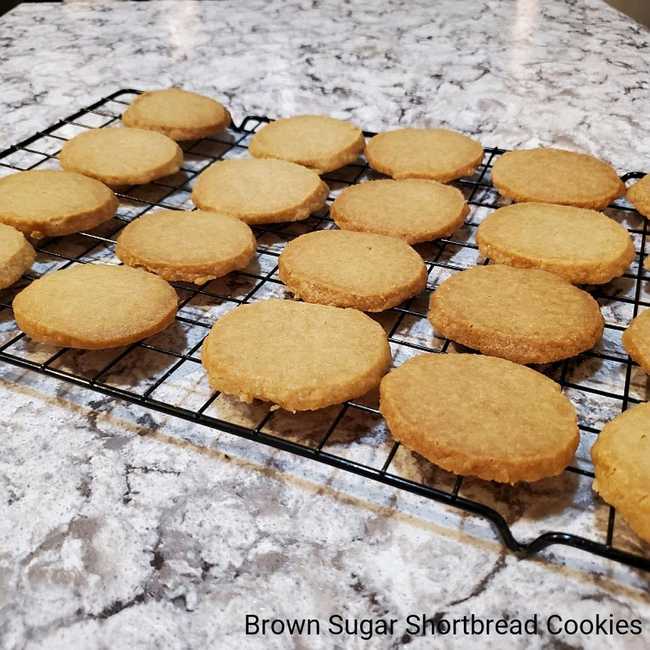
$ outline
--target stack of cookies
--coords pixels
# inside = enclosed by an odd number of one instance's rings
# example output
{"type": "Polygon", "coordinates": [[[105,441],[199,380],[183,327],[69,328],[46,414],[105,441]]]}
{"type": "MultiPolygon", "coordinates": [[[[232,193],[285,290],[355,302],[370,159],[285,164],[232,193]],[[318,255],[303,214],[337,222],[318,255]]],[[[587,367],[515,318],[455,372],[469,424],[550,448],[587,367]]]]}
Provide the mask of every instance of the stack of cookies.
{"type": "MultiPolygon", "coordinates": [[[[314,410],[360,397],[379,386],[381,411],[395,439],[450,472],[506,483],[537,480],[559,474],[571,462],[579,441],[575,408],[558,385],[527,364],[544,364],[570,358],[596,346],[605,325],[597,302],[581,285],[601,285],[624,274],[636,256],[628,231],[601,211],[626,191],[614,169],[592,156],[552,148],[512,151],[500,156],[492,168],[492,183],[511,204],[493,211],[477,228],[477,246],[488,263],[454,274],[431,292],[428,317],[436,333],[470,350],[458,353],[418,355],[391,371],[391,351],[385,329],[369,315],[398,306],[426,290],[428,271],[416,245],[453,235],[470,213],[464,194],[450,182],[474,174],[483,159],[483,148],[477,140],[449,129],[398,128],[368,139],[351,123],[320,115],[303,115],[270,122],[251,137],[248,158],[217,161],[199,174],[192,192],[195,211],[157,210],[130,222],[119,235],[115,251],[123,266],[88,264],[53,272],[31,283],[13,301],[17,325],[37,342],[86,349],[119,347],[159,333],[174,320],[178,298],[170,282],[205,283],[247,266],[256,252],[255,226],[303,220],[324,208],[330,191],[321,176],[354,162],[363,153],[378,178],[347,187],[331,203],[328,226],[288,241],[279,258],[277,273],[295,300],[272,299],[244,305],[217,320],[203,344],[202,360],[212,388],[246,401],[265,400],[290,411],[314,410]]],[[[22,172],[0,179],[0,287],[9,286],[31,267],[36,254],[29,241],[92,229],[113,217],[119,203],[113,191],[178,173],[184,156],[177,142],[211,136],[231,124],[228,110],[213,99],[175,88],[145,93],[135,99],[122,116],[123,127],[90,130],[69,140],[58,155],[62,170],[22,172]]],[[[650,541],[650,412],[644,404],[608,423],[593,451],[598,492],[625,515],[638,534],[650,541]]],[[[631,357],[650,373],[650,314],[646,311],[634,320],[622,340],[631,357]]],[[[650,218],[650,176],[632,186],[626,195],[640,213],[650,218]]]]}

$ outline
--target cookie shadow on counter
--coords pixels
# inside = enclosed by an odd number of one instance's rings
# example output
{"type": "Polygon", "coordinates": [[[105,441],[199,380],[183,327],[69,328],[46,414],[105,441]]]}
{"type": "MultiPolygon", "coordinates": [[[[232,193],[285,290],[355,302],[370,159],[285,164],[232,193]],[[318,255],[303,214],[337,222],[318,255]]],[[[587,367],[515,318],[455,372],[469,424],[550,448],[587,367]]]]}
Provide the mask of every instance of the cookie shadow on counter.
{"type": "Polygon", "coordinates": [[[509,524],[524,516],[533,520],[538,520],[563,511],[573,503],[580,482],[578,475],[565,471],[558,476],[550,477],[531,483],[520,482],[514,485],[504,484],[469,476],[461,477],[451,472],[444,470],[417,453],[400,446],[389,471],[403,478],[447,492],[452,492],[460,479],[459,496],[484,504],[498,511],[509,524]]]}

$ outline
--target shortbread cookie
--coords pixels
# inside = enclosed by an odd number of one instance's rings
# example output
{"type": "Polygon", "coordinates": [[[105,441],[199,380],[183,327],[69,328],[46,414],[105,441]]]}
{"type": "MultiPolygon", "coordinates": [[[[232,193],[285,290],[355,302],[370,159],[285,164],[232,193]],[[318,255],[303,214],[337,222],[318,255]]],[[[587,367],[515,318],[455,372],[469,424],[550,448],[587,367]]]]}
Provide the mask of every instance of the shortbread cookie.
{"type": "Polygon", "coordinates": [[[91,229],[113,217],[119,204],[117,199],[111,190],[101,182],[73,172],[50,170],[35,170],[21,172],[0,178],[0,222],[14,227],[34,239],[64,235],[91,229]]]}
{"type": "Polygon", "coordinates": [[[591,451],[595,474],[593,487],[605,501],[616,508],[631,527],[644,540],[650,543],[650,404],[643,403],[624,412],[605,425],[591,451]]]}
{"type": "Polygon", "coordinates": [[[623,346],[633,360],[637,362],[647,374],[650,374],[650,310],[645,310],[635,317],[623,334],[622,339],[623,346]]]}
{"type": "Polygon", "coordinates": [[[433,181],[417,179],[399,180],[384,179],[366,182],[350,186],[339,195],[331,207],[332,218],[341,229],[381,234],[400,238],[410,244],[432,240],[450,235],[461,226],[469,211],[463,195],[458,189],[433,181]]]}
{"type": "Polygon", "coordinates": [[[527,150],[510,151],[497,158],[492,171],[492,182],[502,195],[519,202],[529,201],[560,204],[586,208],[603,209],[623,194],[625,187],[613,168],[606,163],[590,155],[552,148],[539,148],[527,150]]]}
{"type": "Polygon", "coordinates": [[[121,128],[97,128],[81,133],[70,140],[64,145],[59,155],[59,161],[64,169],[77,172],[97,179],[112,187],[121,187],[136,184],[144,184],[156,179],[178,172],[183,161],[183,152],[175,141],[163,134],[144,129],[123,127],[121,128]]]}
{"type": "Polygon", "coordinates": [[[125,126],[157,131],[177,141],[197,139],[205,137],[225,129],[230,123],[230,114],[222,104],[206,96],[176,88],[170,88],[161,90],[146,92],[136,97],[121,117],[125,126]]]}
{"type": "Polygon", "coordinates": [[[247,159],[217,161],[200,175],[193,189],[192,200],[200,208],[230,215],[250,224],[259,224],[301,220],[323,207],[328,193],[328,187],[314,171],[293,163],[281,160],[247,159]]]}
{"type": "Polygon", "coordinates": [[[457,273],[442,283],[431,296],[429,317],[438,334],[481,352],[520,363],[547,363],[574,356],[593,347],[602,336],[604,322],[597,302],[587,293],[554,274],[536,269],[519,269],[503,265],[477,266],[457,273]]]}
{"type": "Polygon", "coordinates": [[[639,213],[648,218],[650,218],[650,175],[646,175],[641,179],[634,183],[627,191],[627,198],[634,206],[639,213]]]}
{"type": "Polygon", "coordinates": [[[30,268],[34,261],[36,256],[33,248],[22,233],[8,225],[0,224],[0,289],[6,288],[16,281],[30,268]]]}
{"type": "Polygon", "coordinates": [[[560,386],[539,372],[502,359],[472,354],[427,354],[414,357],[384,377],[380,386],[380,409],[394,438],[439,466],[456,474],[477,476],[483,479],[513,484],[519,481],[534,481],[561,473],[573,458],[579,439],[575,408],[566,396],[561,393],[560,386]]]}
{"type": "Polygon", "coordinates": [[[477,232],[477,241],[481,254],[496,262],[522,268],[538,268],[552,272],[575,284],[603,284],[623,274],[634,258],[635,252],[633,241],[625,228],[602,213],[592,210],[554,204],[532,203],[515,204],[498,209],[487,217],[480,225],[477,232]]]}
{"type": "Polygon", "coordinates": [[[385,331],[380,325],[360,311],[286,300],[270,299],[241,306],[217,320],[203,346],[202,361],[213,388],[249,402],[255,398],[272,402],[290,411],[314,410],[361,396],[377,385],[392,359],[385,331]]]}
{"type": "Polygon", "coordinates": [[[174,320],[177,304],[177,293],[165,280],[143,270],[102,264],[85,264],[47,274],[35,281],[14,298],[13,309],[18,327],[35,341],[58,346],[85,349],[99,349],[119,347],[146,338],[163,330],[174,320]]]}
{"type": "Polygon", "coordinates": [[[295,296],[309,302],[345,307],[351,307],[372,312],[381,311],[397,305],[423,290],[427,279],[426,267],[419,254],[407,244],[397,238],[374,234],[334,230],[322,230],[305,234],[288,243],[279,258],[279,276],[295,296]]]}
{"type": "Polygon", "coordinates": [[[397,179],[412,178],[421,178],[435,180],[444,183],[471,174],[481,162],[483,155],[482,145],[477,141],[461,133],[445,129],[404,128],[378,134],[368,141],[365,152],[368,162],[373,169],[397,179]]]}
{"type": "Polygon", "coordinates": [[[270,158],[281,159],[300,164],[310,168],[320,174],[335,170],[356,160],[364,148],[364,138],[361,130],[349,122],[321,115],[304,115],[276,120],[268,124],[255,134],[250,143],[249,153],[256,158],[270,158]]]}
{"type": "Polygon", "coordinates": [[[144,215],[133,221],[124,228],[117,241],[116,254],[125,264],[134,267],[142,267],[157,274],[170,281],[185,281],[201,284],[246,266],[255,252],[255,239],[249,226],[233,217],[200,210],[188,212],[173,210],[159,210],[144,215]]]}

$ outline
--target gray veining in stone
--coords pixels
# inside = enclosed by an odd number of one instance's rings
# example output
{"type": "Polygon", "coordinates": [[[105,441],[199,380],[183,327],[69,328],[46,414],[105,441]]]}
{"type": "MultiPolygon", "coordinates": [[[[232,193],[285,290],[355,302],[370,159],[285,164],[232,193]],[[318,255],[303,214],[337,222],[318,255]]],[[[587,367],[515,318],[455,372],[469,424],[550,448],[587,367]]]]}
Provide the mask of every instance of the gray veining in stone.
{"type": "MultiPolygon", "coordinates": [[[[355,637],[244,637],[244,613],[273,617],[404,617],[408,614],[502,617],[560,614],[641,619],[650,634],[649,575],[557,546],[536,560],[521,560],[504,550],[485,521],[323,466],[2,364],[0,374],[0,648],[76,648],[467,648],[467,640],[397,636],[364,642],[355,637]]],[[[230,107],[237,122],[247,114],[285,115],[316,111],[350,119],[372,131],[403,125],[442,125],[472,133],[488,146],[554,145],[592,152],[612,162],[621,171],[650,169],[648,110],[649,32],[598,0],[385,2],[78,2],[22,5],[0,19],[0,149],[122,87],[149,89],[175,84],[219,98],[230,107]]],[[[530,486],[498,487],[467,479],[460,494],[488,502],[503,515],[520,540],[554,528],[604,540],[609,509],[592,493],[590,478],[568,473],[530,486]]],[[[326,449],[356,461],[381,466],[393,443],[382,419],[349,409],[326,449]]],[[[600,345],[614,360],[579,358],[568,367],[571,382],[619,393],[626,378],[620,337],[610,331],[600,345]]],[[[187,362],[151,396],[194,409],[211,395],[199,363],[187,362]]],[[[263,429],[294,440],[319,440],[339,410],[335,408],[297,417],[278,410],[267,419],[263,429]]],[[[111,370],[107,383],[145,390],[170,364],[153,354],[128,356],[111,370]]],[[[543,635],[535,638],[484,638],[482,647],[542,648],[565,647],[621,648],[623,638],[543,635]]],[[[453,477],[400,448],[391,467],[399,475],[450,489],[453,477]]],[[[621,402],[577,390],[570,392],[582,423],[597,428],[620,411],[621,402]]],[[[267,416],[268,405],[246,406],[222,395],[207,413],[253,427],[267,416]]],[[[630,297],[635,287],[624,278],[605,286],[601,302],[607,322],[627,325],[632,311],[607,296],[630,297]]],[[[114,352],[67,352],[55,367],[91,374],[114,356],[114,352]]],[[[197,343],[197,330],[178,323],[152,342],[182,355],[197,343]]],[[[183,315],[210,323],[233,304],[197,297],[183,307],[183,315]]],[[[258,238],[263,252],[247,271],[258,275],[272,272],[282,241],[272,233],[258,238]]],[[[253,276],[239,275],[214,282],[213,291],[240,299],[256,288],[253,276]]],[[[406,317],[395,333],[404,340],[431,346],[429,324],[406,317]]],[[[647,556],[649,551],[623,523],[617,521],[615,545],[647,556]]],[[[463,268],[479,261],[472,248],[447,247],[444,259],[463,268]]],[[[21,339],[18,352],[27,358],[45,360],[54,350],[21,339]]],[[[633,398],[647,400],[646,376],[635,369],[631,379],[633,398]]],[[[164,200],[177,207],[189,207],[190,182],[164,200]]],[[[252,295],[254,299],[284,294],[281,285],[271,282],[252,295]]],[[[0,344],[16,330],[5,310],[0,321],[0,344]]],[[[42,254],[33,270],[40,274],[62,262],[42,254]]],[[[610,209],[610,217],[639,226],[639,216],[610,209]]],[[[589,439],[577,453],[576,466],[589,468],[589,439]]],[[[110,248],[98,248],[91,259],[115,263],[110,248]]],[[[204,165],[203,150],[186,156],[186,167],[204,165]]],[[[143,208],[136,202],[121,204],[121,214],[134,216],[143,208]]],[[[156,186],[146,186],[135,196],[157,200],[156,186]]],[[[645,639],[626,637],[625,648],[645,648],[645,639]]],[[[37,153],[27,161],[16,154],[12,161],[21,167],[39,162],[37,153]]],[[[431,287],[449,271],[438,268],[428,278],[431,287]]],[[[82,243],[73,237],[60,244],[70,251],[82,243]]],[[[394,350],[397,363],[409,352],[398,344],[394,350]]],[[[477,208],[471,216],[477,222],[486,214],[477,208]]],[[[391,314],[379,319],[390,329],[391,314]]],[[[455,238],[472,238],[464,228],[455,238]]]]}

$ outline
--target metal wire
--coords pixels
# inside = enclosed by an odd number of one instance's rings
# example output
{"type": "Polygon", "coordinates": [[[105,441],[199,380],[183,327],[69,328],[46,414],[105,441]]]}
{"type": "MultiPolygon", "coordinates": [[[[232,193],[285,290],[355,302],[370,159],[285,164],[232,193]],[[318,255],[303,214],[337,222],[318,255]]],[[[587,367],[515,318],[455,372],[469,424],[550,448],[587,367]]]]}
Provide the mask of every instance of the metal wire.
{"type": "MultiPolygon", "coordinates": [[[[25,368],[119,399],[297,455],[478,515],[491,522],[506,547],[523,556],[533,555],[552,545],[569,546],[650,572],[650,559],[636,548],[623,550],[615,542],[620,519],[609,507],[606,523],[586,536],[562,530],[546,530],[532,539],[519,540],[499,510],[462,491],[466,482],[461,476],[440,484],[401,476],[394,466],[401,445],[388,439],[386,456],[376,466],[335,453],[332,442],[345,418],[353,414],[380,419],[377,407],[359,400],[343,403],[316,444],[269,432],[270,410],[253,427],[208,414],[220,394],[212,393],[198,405],[182,405],[169,398],[155,396],[181,371],[198,369],[200,362],[197,353],[215,318],[198,315],[190,308],[194,302],[230,309],[257,299],[266,293],[282,293],[282,284],[277,277],[277,260],[284,242],[301,232],[334,226],[325,211],[299,224],[256,226],[258,267],[233,274],[235,290],[214,287],[212,282],[201,286],[174,283],[181,297],[176,326],[182,329],[188,342],[181,350],[152,338],[108,354],[87,353],[100,362],[83,372],[62,362],[74,351],[35,346],[15,327],[11,313],[11,297],[38,273],[25,279],[15,287],[0,294],[0,318],[4,317],[2,332],[7,335],[0,345],[0,359],[14,366],[25,368]],[[148,380],[144,389],[111,381],[111,374],[135,354],[155,357],[163,369],[148,380]]],[[[38,248],[43,273],[75,264],[100,260],[118,262],[111,256],[118,232],[131,220],[156,207],[189,209],[189,190],[194,178],[217,159],[245,154],[248,138],[270,118],[250,115],[223,135],[185,144],[185,163],[180,173],[142,187],[132,187],[118,194],[122,207],[112,221],[90,232],[44,241],[38,248]]],[[[139,90],[121,89],[0,153],[0,172],[53,167],[60,147],[71,135],[86,128],[115,126],[124,107],[139,90]]],[[[574,378],[571,359],[542,369],[568,390],[620,403],[621,411],[641,401],[631,393],[634,364],[622,351],[593,350],[580,356],[622,365],[626,379],[619,392],[574,378]]],[[[470,214],[462,233],[421,247],[431,282],[424,297],[435,288],[438,273],[456,272],[480,262],[473,236],[478,225],[470,214]],[[469,264],[462,262],[466,252],[469,264]]],[[[445,353],[451,342],[441,339],[409,337],[403,334],[427,316],[421,296],[388,311],[387,332],[394,351],[445,353]]],[[[643,259],[647,234],[646,220],[641,227],[627,228],[639,245],[636,271],[624,274],[622,282],[634,282],[633,295],[603,294],[601,289],[593,295],[614,308],[632,309],[632,316],[650,303],[643,300],[643,259]]],[[[498,207],[498,196],[490,184],[490,168],[505,149],[489,147],[476,175],[456,182],[473,208],[488,211],[498,207]]],[[[339,189],[374,174],[361,162],[324,177],[330,186],[339,189]]],[[[567,474],[593,479],[592,467],[583,465],[567,467],[567,474]]],[[[600,429],[586,422],[579,423],[582,437],[591,441],[600,429]]],[[[604,327],[615,336],[626,328],[613,321],[604,327]]],[[[629,204],[615,206],[623,213],[635,214],[629,204]]],[[[499,486],[482,481],[483,490],[498,490],[499,486]]],[[[622,180],[642,177],[640,172],[630,172],[622,180]]],[[[545,496],[542,492],[534,497],[542,502],[545,496]]]]}

